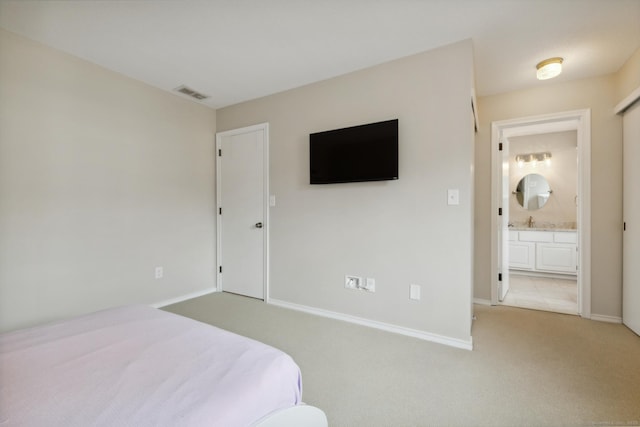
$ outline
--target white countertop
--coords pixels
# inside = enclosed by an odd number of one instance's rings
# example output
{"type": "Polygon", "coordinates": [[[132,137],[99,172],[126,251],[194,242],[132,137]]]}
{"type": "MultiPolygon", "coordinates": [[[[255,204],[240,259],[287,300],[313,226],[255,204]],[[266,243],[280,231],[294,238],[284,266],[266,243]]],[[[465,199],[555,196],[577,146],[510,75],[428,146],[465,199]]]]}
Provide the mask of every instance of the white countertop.
{"type": "Polygon", "coordinates": [[[575,232],[578,230],[574,229],[561,228],[541,227],[509,227],[510,230],[519,231],[544,231],[565,232],[575,232]]]}

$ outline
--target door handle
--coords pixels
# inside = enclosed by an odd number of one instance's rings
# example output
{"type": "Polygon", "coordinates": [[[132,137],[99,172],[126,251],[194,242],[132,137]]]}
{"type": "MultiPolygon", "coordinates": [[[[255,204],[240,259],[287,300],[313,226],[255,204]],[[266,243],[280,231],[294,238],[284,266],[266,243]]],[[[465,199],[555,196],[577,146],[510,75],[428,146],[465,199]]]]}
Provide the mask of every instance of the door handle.
{"type": "Polygon", "coordinates": [[[261,222],[259,222],[255,224],[255,227],[258,228],[263,228],[263,223],[261,222]]]}

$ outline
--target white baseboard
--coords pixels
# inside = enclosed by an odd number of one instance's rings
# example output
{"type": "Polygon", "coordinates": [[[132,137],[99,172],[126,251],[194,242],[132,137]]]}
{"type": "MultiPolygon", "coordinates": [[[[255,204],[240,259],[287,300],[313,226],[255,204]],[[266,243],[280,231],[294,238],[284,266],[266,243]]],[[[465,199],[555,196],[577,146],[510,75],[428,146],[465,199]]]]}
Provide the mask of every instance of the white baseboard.
{"type": "Polygon", "coordinates": [[[622,324],[622,317],[612,316],[593,314],[593,312],[590,317],[591,320],[599,321],[603,322],[612,323],[622,324]]]}
{"type": "Polygon", "coordinates": [[[489,306],[491,306],[492,305],[490,300],[478,298],[474,298],[473,301],[474,304],[489,306]]]}
{"type": "Polygon", "coordinates": [[[218,292],[217,286],[212,288],[208,288],[204,290],[195,292],[155,303],[150,304],[151,307],[157,308],[161,308],[170,305],[209,294],[213,293],[218,292]]]}
{"type": "Polygon", "coordinates": [[[386,331],[416,338],[467,350],[473,350],[472,337],[467,340],[463,340],[426,332],[382,322],[367,319],[308,306],[272,299],[268,299],[268,303],[277,306],[333,319],[343,321],[386,331]]]}

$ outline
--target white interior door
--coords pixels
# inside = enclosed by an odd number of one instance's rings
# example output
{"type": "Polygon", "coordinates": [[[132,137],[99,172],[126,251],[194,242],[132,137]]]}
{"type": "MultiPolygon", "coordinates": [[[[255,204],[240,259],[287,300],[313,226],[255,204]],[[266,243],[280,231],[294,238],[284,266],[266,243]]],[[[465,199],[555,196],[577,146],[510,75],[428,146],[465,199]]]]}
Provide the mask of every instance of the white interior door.
{"type": "Polygon", "coordinates": [[[625,225],[625,230],[623,234],[623,323],[640,336],[640,265],[638,261],[640,257],[640,169],[637,165],[640,161],[640,101],[636,101],[623,115],[623,139],[624,143],[623,152],[624,187],[623,194],[623,218],[625,225]]]}
{"type": "Polygon", "coordinates": [[[218,287],[226,291],[264,300],[267,286],[267,237],[267,226],[268,162],[268,124],[263,124],[219,133],[215,136],[218,153],[217,164],[218,241],[218,287]]]}
{"type": "Polygon", "coordinates": [[[509,182],[510,178],[509,169],[509,145],[506,138],[501,138],[502,142],[502,175],[501,198],[501,207],[502,211],[500,236],[501,244],[501,265],[500,269],[501,273],[501,281],[499,285],[498,299],[502,302],[506,296],[509,290],[509,250],[510,246],[509,235],[509,213],[510,187],[509,182]]]}

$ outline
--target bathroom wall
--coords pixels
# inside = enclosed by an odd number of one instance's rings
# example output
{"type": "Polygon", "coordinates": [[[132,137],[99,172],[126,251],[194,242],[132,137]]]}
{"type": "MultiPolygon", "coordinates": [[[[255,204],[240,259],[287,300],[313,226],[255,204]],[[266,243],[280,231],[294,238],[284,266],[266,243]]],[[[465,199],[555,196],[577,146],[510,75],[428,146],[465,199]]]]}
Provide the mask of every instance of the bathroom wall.
{"type": "Polygon", "coordinates": [[[538,174],[543,176],[549,184],[552,193],[544,206],[536,210],[527,210],[518,203],[515,193],[510,195],[509,221],[516,226],[525,226],[531,215],[537,227],[552,228],[576,228],[577,209],[576,205],[577,189],[577,131],[568,131],[544,134],[522,136],[509,138],[509,148],[510,180],[509,191],[513,192],[522,178],[529,174],[538,174]],[[519,154],[534,153],[547,152],[551,153],[551,160],[549,165],[544,162],[539,162],[534,165],[526,163],[520,168],[514,158],[519,154]]]}

